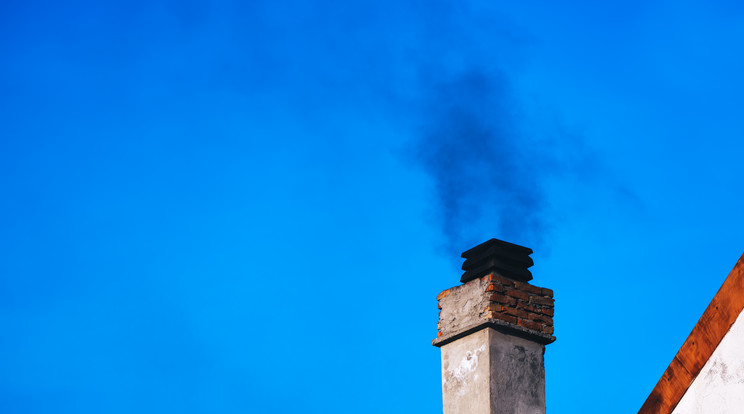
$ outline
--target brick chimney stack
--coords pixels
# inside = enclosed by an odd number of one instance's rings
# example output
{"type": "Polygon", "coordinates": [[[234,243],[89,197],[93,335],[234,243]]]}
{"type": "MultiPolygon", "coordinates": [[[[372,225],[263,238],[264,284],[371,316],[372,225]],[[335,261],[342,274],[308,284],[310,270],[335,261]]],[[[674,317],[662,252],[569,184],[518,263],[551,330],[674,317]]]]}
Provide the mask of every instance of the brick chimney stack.
{"type": "Polygon", "coordinates": [[[462,284],[443,291],[437,297],[439,308],[438,337],[432,343],[441,349],[443,398],[444,414],[545,414],[544,355],[545,345],[554,342],[553,327],[554,303],[552,290],[531,285],[532,273],[527,269],[534,263],[530,257],[531,249],[496,239],[492,239],[463,253],[464,258],[462,284]]]}

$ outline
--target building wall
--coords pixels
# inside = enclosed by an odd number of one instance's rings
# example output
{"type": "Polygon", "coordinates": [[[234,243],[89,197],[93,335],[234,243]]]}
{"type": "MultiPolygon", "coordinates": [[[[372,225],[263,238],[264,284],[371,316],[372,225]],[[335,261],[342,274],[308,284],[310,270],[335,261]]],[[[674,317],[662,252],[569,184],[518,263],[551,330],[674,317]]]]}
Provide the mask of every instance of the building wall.
{"type": "Polygon", "coordinates": [[[674,410],[672,414],[685,414],[710,413],[723,414],[744,412],[744,312],[741,312],[731,327],[682,398],[674,410]]]}

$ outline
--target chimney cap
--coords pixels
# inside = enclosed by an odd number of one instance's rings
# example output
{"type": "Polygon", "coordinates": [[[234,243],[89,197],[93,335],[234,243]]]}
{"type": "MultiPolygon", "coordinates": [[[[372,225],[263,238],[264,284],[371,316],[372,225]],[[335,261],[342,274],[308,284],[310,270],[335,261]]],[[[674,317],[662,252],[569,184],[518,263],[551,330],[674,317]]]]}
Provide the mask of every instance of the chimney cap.
{"type": "Polygon", "coordinates": [[[534,264],[529,255],[533,253],[532,249],[493,238],[462,253],[461,257],[466,259],[462,266],[465,271],[461,278],[462,284],[492,273],[511,279],[526,282],[532,279],[532,275],[528,268],[534,264]]]}

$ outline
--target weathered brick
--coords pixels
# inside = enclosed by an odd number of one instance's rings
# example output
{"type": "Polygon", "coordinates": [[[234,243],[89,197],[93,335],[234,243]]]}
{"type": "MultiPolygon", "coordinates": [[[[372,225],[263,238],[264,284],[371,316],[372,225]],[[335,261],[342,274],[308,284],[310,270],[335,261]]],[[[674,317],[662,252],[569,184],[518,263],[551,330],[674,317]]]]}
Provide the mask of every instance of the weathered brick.
{"type": "Polygon", "coordinates": [[[542,288],[541,290],[542,292],[540,293],[544,296],[551,297],[551,299],[554,295],[554,294],[553,290],[546,288],[542,288]]]}
{"type": "Polygon", "coordinates": [[[491,274],[489,275],[488,276],[488,280],[491,281],[496,281],[500,283],[505,286],[510,286],[508,287],[514,286],[514,281],[510,279],[502,277],[502,276],[495,274],[491,274]]]}
{"type": "Polygon", "coordinates": [[[519,318],[528,318],[527,312],[523,310],[515,308],[505,308],[504,311],[506,313],[515,316],[519,318]]]}
{"type": "Polygon", "coordinates": [[[532,319],[538,322],[548,325],[553,325],[553,320],[552,318],[545,315],[536,314],[536,316],[532,319]]]}
{"type": "Polygon", "coordinates": [[[541,288],[525,283],[522,289],[523,290],[530,293],[538,295],[542,295],[542,288],[541,288]]]}
{"type": "Polygon", "coordinates": [[[450,289],[446,289],[448,290],[443,291],[437,295],[436,299],[439,301],[445,297],[450,294],[450,289]]]}
{"type": "Polygon", "coordinates": [[[545,307],[541,309],[541,313],[548,316],[553,317],[554,315],[554,309],[552,308],[545,307]]]}
{"type": "Polygon", "coordinates": [[[495,319],[498,319],[507,322],[515,324],[517,323],[517,318],[513,316],[502,313],[496,313],[491,316],[495,319]]]}
{"type": "Polygon", "coordinates": [[[554,299],[545,297],[537,296],[533,296],[531,297],[530,298],[530,302],[536,304],[546,306],[550,306],[550,307],[554,306],[554,299]]]}
{"type": "Polygon", "coordinates": [[[519,318],[517,324],[520,326],[533,330],[538,331],[542,331],[543,328],[542,324],[535,322],[519,318]]]}
{"type": "Polygon", "coordinates": [[[488,292],[496,292],[503,293],[505,290],[505,288],[501,285],[497,283],[490,283],[486,290],[488,292]]]}
{"type": "Polygon", "coordinates": [[[515,306],[517,301],[515,298],[495,293],[489,296],[489,300],[493,302],[497,302],[506,305],[515,306]]]}
{"type": "Polygon", "coordinates": [[[543,328],[543,332],[547,333],[552,335],[554,332],[554,327],[552,326],[546,326],[543,328]]]}
{"type": "Polygon", "coordinates": [[[530,297],[527,293],[519,290],[512,289],[508,289],[505,293],[506,295],[520,299],[527,301],[530,297]]]}
{"type": "Polygon", "coordinates": [[[535,306],[532,305],[527,302],[523,301],[519,300],[521,301],[518,301],[516,306],[529,312],[538,313],[539,309],[535,306]]]}
{"type": "Polygon", "coordinates": [[[544,322],[544,318],[548,318],[543,315],[539,314],[540,313],[527,312],[527,319],[537,322],[544,322]]]}
{"type": "Polygon", "coordinates": [[[442,308],[441,304],[439,302],[438,304],[438,309],[441,310],[442,308]]]}
{"type": "Polygon", "coordinates": [[[501,312],[505,309],[504,308],[502,305],[493,303],[487,306],[486,311],[497,312],[501,312]]]}

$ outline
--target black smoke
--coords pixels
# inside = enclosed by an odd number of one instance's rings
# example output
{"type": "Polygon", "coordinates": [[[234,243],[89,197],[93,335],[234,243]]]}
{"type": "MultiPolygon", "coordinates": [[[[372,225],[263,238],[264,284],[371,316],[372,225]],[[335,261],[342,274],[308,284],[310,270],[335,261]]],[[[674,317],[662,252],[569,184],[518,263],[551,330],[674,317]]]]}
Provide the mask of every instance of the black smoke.
{"type": "Polygon", "coordinates": [[[436,189],[437,209],[435,213],[441,225],[445,240],[442,246],[448,251],[462,251],[492,237],[534,246],[540,244],[547,226],[544,216],[546,202],[541,181],[546,165],[550,163],[536,146],[538,142],[520,131],[521,111],[508,81],[501,72],[474,67],[444,79],[431,82],[425,94],[422,125],[419,138],[415,143],[415,159],[432,178],[436,189]]]}

